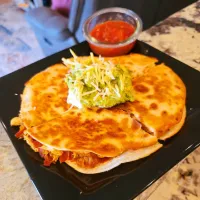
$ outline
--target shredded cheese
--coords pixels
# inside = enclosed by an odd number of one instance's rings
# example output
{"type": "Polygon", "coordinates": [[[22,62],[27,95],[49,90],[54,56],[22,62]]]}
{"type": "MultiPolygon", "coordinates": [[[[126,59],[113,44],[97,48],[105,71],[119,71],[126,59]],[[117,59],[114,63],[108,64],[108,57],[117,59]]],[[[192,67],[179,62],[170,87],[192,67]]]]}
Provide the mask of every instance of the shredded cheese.
{"type": "Polygon", "coordinates": [[[119,101],[125,88],[124,82],[126,81],[128,72],[125,76],[125,72],[123,68],[121,68],[110,61],[106,61],[105,59],[100,56],[96,58],[93,53],[90,53],[90,59],[79,59],[77,55],[70,48],[70,51],[74,59],[67,59],[63,58],[62,60],[64,64],[71,68],[70,73],[66,75],[66,81],[68,85],[69,89],[68,102],[69,103],[73,104],[78,107],[82,107],[80,102],[83,98],[87,98],[91,97],[93,101],[99,101],[103,98],[104,99],[111,97],[111,98],[119,101]]]}
{"type": "Polygon", "coordinates": [[[70,51],[70,52],[75,59],[77,59],[77,55],[75,53],[71,48],[70,51]]]}

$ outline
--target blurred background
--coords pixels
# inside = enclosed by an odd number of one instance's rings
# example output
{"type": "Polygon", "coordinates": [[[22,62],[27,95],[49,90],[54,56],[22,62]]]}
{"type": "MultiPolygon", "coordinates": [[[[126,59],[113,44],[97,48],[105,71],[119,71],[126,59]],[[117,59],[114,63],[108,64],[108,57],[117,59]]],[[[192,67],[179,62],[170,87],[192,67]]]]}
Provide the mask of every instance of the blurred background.
{"type": "Polygon", "coordinates": [[[0,76],[7,74],[40,59],[77,44],[85,40],[82,33],[82,26],[85,20],[96,11],[108,7],[122,7],[130,9],[137,13],[142,18],[145,30],[179,10],[196,1],[194,0],[0,0],[0,76]]]}

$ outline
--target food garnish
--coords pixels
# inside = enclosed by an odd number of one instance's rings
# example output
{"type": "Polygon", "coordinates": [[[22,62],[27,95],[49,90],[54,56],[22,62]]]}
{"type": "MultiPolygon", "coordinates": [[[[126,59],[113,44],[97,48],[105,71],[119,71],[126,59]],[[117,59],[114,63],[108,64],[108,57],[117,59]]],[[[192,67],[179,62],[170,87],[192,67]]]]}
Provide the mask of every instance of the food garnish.
{"type": "Polygon", "coordinates": [[[91,52],[89,58],[80,60],[72,50],[70,50],[71,54],[73,55],[73,59],[62,59],[65,65],[66,65],[70,68],[70,72],[66,76],[65,80],[68,86],[69,90],[68,98],[67,99],[67,103],[71,104],[79,108],[86,107],[95,107],[108,108],[127,101],[134,101],[132,82],[129,70],[121,65],[114,64],[110,61],[105,61],[100,55],[97,59],[91,52]]]}

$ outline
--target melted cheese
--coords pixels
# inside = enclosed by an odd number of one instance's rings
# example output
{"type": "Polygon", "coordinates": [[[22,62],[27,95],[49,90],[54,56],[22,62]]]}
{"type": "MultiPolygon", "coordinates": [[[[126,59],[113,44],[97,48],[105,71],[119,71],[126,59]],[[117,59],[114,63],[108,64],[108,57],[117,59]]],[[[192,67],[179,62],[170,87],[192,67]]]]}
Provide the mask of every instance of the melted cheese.
{"type": "Polygon", "coordinates": [[[160,137],[181,121],[184,109],[185,109],[186,89],[183,83],[179,77],[168,67],[163,64],[157,66],[149,68],[144,71],[142,76],[139,76],[133,79],[133,84],[135,96],[135,102],[128,102],[118,107],[130,113],[134,114],[137,120],[141,122],[149,131],[158,137],[160,137]]]}
{"type": "MultiPolygon", "coordinates": [[[[178,124],[185,105],[185,97],[186,93],[184,85],[178,76],[170,69],[164,65],[155,66],[156,59],[136,54],[112,58],[106,58],[107,61],[111,60],[114,63],[118,63],[127,67],[132,72],[134,92],[136,97],[136,101],[132,103],[127,103],[111,109],[89,109],[86,112],[77,108],[71,108],[70,102],[67,102],[68,89],[64,80],[66,74],[69,69],[63,65],[55,65],[36,75],[27,82],[22,97],[22,101],[20,115],[22,122],[28,129],[28,134],[47,147],[51,147],[48,151],[57,150],[70,150],[74,152],[92,152],[101,156],[113,157],[131,149],[137,149],[153,145],[158,141],[156,137],[165,133],[160,131],[165,131],[178,124]],[[140,122],[157,136],[152,136],[141,129],[141,124],[134,120],[128,113],[133,113],[136,119],[140,122]]],[[[71,102],[74,102],[75,98],[71,97],[71,102]]],[[[115,87],[116,93],[119,88],[115,87]]],[[[78,59],[89,59],[87,57],[78,59]]],[[[106,93],[110,92],[108,87],[106,93]]],[[[125,85],[120,86],[125,87],[125,85]]]]}
{"type": "Polygon", "coordinates": [[[66,84],[64,81],[65,76],[68,71],[67,67],[61,64],[56,65],[52,66],[41,72],[32,77],[26,84],[22,96],[21,94],[22,103],[21,101],[20,117],[23,123],[27,128],[29,127],[38,125],[61,115],[69,109],[71,105],[66,102],[67,101],[68,89],[66,84]]]}
{"type": "Polygon", "coordinates": [[[61,150],[65,150],[83,152],[92,152],[98,155],[106,157],[113,157],[119,155],[124,152],[130,149],[137,149],[149,146],[157,143],[156,137],[150,135],[141,129],[141,125],[127,114],[120,110],[116,109],[88,110],[83,110],[73,109],[69,112],[68,112],[61,117],[50,121],[38,126],[28,129],[28,133],[35,139],[39,141],[45,145],[47,144],[56,149],[61,150]]]}

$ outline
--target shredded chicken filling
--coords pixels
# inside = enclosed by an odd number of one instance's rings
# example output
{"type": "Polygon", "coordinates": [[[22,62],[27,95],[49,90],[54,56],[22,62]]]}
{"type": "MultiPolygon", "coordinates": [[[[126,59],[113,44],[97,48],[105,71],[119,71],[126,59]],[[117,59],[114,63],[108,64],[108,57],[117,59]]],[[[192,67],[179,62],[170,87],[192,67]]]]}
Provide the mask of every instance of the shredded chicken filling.
{"type": "Polygon", "coordinates": [[[49,166],[53,163],[55,163],[59,160],[60,163],[67,162],[67,161],[76,162],[76,164],[82,167],[90,168],[94,167],[100,163],[107,161],[109,158],[99,156],[99,155],[92,153],[82,153],[78,152],[64,151],[54,149],[48,150],[50,149],[46,146],[42,144],[33,138],[26,132],[24,127],[22,126],[20,126],[20,130],[16,133],[16,137],[22,139],[22,137],[35,152],[39,152],[40,156],[44,159],[44,166],[49,166]]]}

